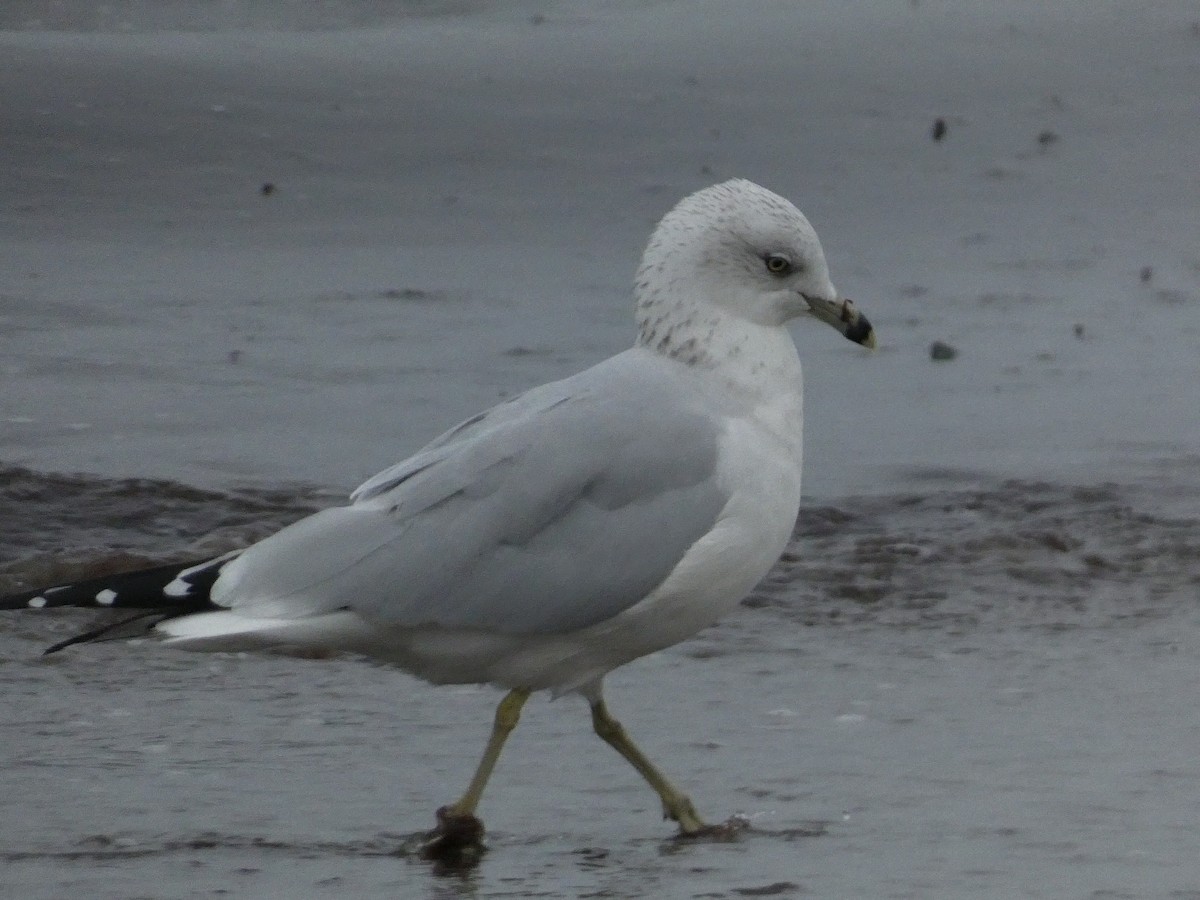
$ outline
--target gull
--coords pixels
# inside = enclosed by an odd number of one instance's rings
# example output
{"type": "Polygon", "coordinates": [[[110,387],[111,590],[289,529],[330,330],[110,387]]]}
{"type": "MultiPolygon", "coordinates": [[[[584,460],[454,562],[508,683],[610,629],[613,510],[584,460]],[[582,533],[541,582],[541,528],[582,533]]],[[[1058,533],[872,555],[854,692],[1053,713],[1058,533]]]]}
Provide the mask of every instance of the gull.
{"type": "Polygon", "coordinates": [[[348,505],[322,510],[252,545],[218,557],[30,591],[0,600],[0,609],[84,606],[141,610],[132,618],[62,641],[47,653],[78,642],[151,631],[176,648],[207,651],[300,650],[341,651],[380,660],[435,684],[481,683],[506,689],[481,759],[462,797],[439,810],[429,855],[479,843],[484,829],[475,814],[494,766],[531,692],[578,693],[589,703],[593,729],[640,773],[684,836],[709,830],[690,800],[640,750],[605,704],[602,678],[619,666],[687,639],[736,607],[781,556],[795,526],[801,498],[802,371],[789,320],[821,320],[858,344],[875,347],[874,331],[865,317],[835,290],[817,234],[793,203],[751,182],[735,178],[683,198],[655,228],[635,277],[635,346],[573,376],[532,389],[458,424],[410,457],[377,474],[354,491],[348,505]]]}

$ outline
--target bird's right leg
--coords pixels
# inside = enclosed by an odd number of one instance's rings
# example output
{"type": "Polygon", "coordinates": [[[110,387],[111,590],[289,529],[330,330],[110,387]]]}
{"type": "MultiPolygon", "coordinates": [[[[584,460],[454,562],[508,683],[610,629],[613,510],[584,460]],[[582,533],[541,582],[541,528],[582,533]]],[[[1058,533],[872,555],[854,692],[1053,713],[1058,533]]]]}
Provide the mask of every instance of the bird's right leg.
{"type": "Polygon", "coordinates": [[[529,689],[514,689],[503,698],[497,708],[492,731],[481,759],[466,791],[458,801],[437,811],[438,826],[429,836],[421,851],[426,858],[447,862],[464,862],[464,858],[481,853],[484,827],[475,814],[480,799],[508,737],[518,724],[521,711],[530,694],[529,689]]]}
{"type": "Polygon", "coordinates": [[[448,809],[452,815],[473,815],[509,734],[514,730],[519,721],[521,711],[530,694],[528,689],[516,689],[511,691],[502,699],[497,708],[493,728],[483,755],[471,781],[464,795],[448,809]]]}

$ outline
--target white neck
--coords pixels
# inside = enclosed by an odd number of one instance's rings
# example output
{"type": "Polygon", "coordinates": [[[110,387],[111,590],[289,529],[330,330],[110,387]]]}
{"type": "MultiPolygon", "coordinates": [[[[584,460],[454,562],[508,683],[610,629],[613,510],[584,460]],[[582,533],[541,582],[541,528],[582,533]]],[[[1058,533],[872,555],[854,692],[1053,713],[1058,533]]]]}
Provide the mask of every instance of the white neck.
{"type": "Polygon", "coordinates": [[[689,366],[706,370],[734,397],[751,410],[752,416],[789,443],[800,440],[802,405],[802,370],[795,344],[785,327],[760,325],[714,306],[699,309],[693,304],[663,311],[661,303],[639,304],[637,314],[639,330],[638,345],[689,366]]]}

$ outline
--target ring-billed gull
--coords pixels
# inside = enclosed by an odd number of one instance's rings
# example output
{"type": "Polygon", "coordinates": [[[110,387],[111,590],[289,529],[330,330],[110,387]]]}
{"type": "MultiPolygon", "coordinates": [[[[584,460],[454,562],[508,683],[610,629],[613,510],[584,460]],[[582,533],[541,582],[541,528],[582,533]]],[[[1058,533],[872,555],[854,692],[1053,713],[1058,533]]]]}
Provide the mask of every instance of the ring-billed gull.
{"type": "Polygon", "coordinates": [[[834,289],[816,232],[791,202],[740,178],[710,187],[683,199],[655,228],[635,280],[637,336],[635,346],[574,376],[533,389],[455,426],[412,457],[374,476],[355,491],[349,505],[322,511],[242,550],[214,559],[28,592],[2,601],[3,608],[86,606],[142,609],[135,619],[90,632],[50,648],[129,632],[132,623],[183,649],[222,651],[285,647],[347,651],[383,660],[433,683],[490,683],[507,689],[481,761],[462,798],[439,812],[441,842],[477,841],[483,830],[473,815],[503,745],[531,691],[578,692],[590,703],[594,731],[630,762],[660,796],[665,814],[687,835],[707,829],[688,797],[672,785],[632,742],[604,703],[601,679],[619,665],[687,639],[736,606],[781,556],[798,515],[801,477],[802,379],[798,353],[784,323],[806,315],[828,323],[856,343],[874,347],[872,326],[834,289]]]}

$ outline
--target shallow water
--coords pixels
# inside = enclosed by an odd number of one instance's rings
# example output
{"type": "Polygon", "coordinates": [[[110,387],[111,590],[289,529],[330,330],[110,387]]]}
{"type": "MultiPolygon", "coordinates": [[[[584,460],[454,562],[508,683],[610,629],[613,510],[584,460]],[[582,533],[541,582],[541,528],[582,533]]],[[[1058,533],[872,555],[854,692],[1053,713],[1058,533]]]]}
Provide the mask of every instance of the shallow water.
{"type": "MultiPolygon", "coordinates": [[[[6,614],[0,624],[0,725],[5,735],[0,793],[21,814],[0,824],[6,885],[28,897],[337,896],[557,896],[1187,897],[1200,890],[1193,854],[1200,837],[1197,799],[1200,668],[1200,518],[1147,487],[1019,482],[968,483],[930,473],[918,492],[807,504],[789,553],[736,615],[684,645],[635,663],[610,676],[610,702],[630,730],[712,818],[744,813],[753,828],[731,843],[680,844],[659,817],[655,799],[626,765],[591,735],[584,705],[572,698],[530,704],[483,802],[491,850],[473,872],[445,874],[403,852],[439,806],[460,792],[481,748],[497,693],[483,688],[433,688],[360,660],[184,654],[151,643],[87,645],[44,659],[38,650],[92,619],[80,611],[6,614]]],[[[83,574],[134,559],[152,560],[234,544],[327,500],[305,490],[205,492],[169,483],[41,476],[9,470],[0,499],[2,590],[53,571],[83,574]],[[35,526],[21,510],[37,497],[35,526]]]]}

